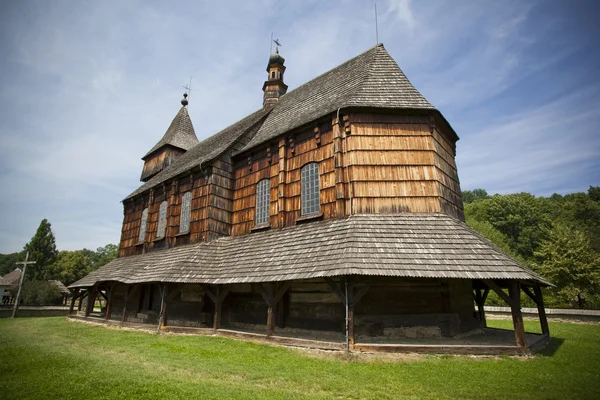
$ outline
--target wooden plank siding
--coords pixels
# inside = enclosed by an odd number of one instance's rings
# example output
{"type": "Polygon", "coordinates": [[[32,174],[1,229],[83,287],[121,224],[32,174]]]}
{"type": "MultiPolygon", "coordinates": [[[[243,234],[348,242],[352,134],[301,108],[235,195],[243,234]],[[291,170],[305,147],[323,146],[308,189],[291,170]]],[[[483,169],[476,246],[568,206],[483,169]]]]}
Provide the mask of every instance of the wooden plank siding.
{"type": "Polygon", "coordinates": [[[330,115],[310,125],[285,134],[248,152],[236,155],[253,137],[259,126],[252,127],[223,153],[195,173],[177,178],[124,204],[124,219],[119,256],[126,256],[156,249],[215,239],[224,236],[249,234],[255,226],[256,186],[259,181],[269,178],[270,184],[269,228],[279,228],[294,225],[301,216],[301,168],[309,162],[319,163],[320,197],[320,209],[324,219],[345,217],[351,213],[431,213],[442,212],[464,221],[463,209],[455,158],[455,144],[452,136],[444,132],[445,126],[436,126],[433,117],[368,113],[352,113],[343,117],[339,125],[335,115],[330,115]],[[190,230],[187,234],[179,232],[182,195],[191,189],[192,195],[190,230]],[[168,202],[166,239],[155,241],[160,203],[164,198],[168,202]],[[146,238],[142,246],[138,242],[141,214],[147,204],[149,208],[146,238]]]}
{"type": "Polygon", "coordinates": [[[171,147],[167,147],[167,148],[154,154],[145,161],[140,179],[143,181],[146,181],[173,163],[179,156],[185,152],[184,150],[176,148],[171,147]]]}
{"type": "Polygon", "coordinates": [[[270,144],[267,148],[259,149],[249,157],[238,160],[235,164],[235,189],[233,205],[233,224],[232,235],[236,236],[250,233],[252,228],[255,227],[256,185],[262,179],[270,179],[270,227],[275,228],[294,225],[301,214],[301,168],[308,163],[317,162],[319,166],[321,212],[328,218],[335,216],[335,205],[336,201],[334,164],[333,131],[330,123],[321,123],[316,133],[314,128],[308,128],[289,136],[280,142],[270,144]],[[285,162],[281,163],[281,155],[285,162]]]}

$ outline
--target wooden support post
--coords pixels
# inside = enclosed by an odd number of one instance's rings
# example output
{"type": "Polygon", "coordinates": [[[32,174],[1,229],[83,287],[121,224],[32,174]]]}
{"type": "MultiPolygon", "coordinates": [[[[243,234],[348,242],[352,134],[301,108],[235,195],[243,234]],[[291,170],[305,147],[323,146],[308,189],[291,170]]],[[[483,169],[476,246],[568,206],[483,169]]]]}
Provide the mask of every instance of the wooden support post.
{"type": "Polygon", "coordinates": [[[270,304],[269,306],[268,304],[267,315],[267,337],[269,337],[273,336],[274,331],[275,327],[275,318],[273,308],[274,308],[272,304],[270,304]]]}
{"type": "Polygon", "coordinates": [[[481,327],[484,328],[487,326],[484,307],[490,289],[488,288],[483,289],[475,288],[474,299],[478,307],[478,317],[481,323],[481,327]]]}
{"type": "Polygon", "coordinates": [[[271,283],[266,284],[266,290],[262,283],[258,285],[260,293],[267,305],[267,337],[273,336],[275,328],[275,324],[276,320],[275,311],[278,303],[289,288],[290,284],[289,282],[285,282],[281,287],[277,288],[277,291],[275,292],[276,287],[271,283]]]}
{"type": "Polygon", "coordinates": [[[71,300],[70,309],[69,307],[68,316],[70,316],[71,315],[74,309],[75,302],[80,291],[80,290],[78,287],[75,291],[71,300]]]}
{"type": "Polygon", "coordinates": [[[512,307],[512,305],[513,301],[511,297],[504,292],[494,281],[490,280],[484,280],[483,282],[492,290],[497,294],[508,304],[512,307]]]}
{"type": "Polygon", "coordinates": [[[105,313],[105,318],[106,320],[110,320],[112,308],[112,305],[114,296],[115,284],[111,284],[107,290],[108,290],[108,296],[106,308],[105,313]]]}
{"type": "Polygon", "coordinates": [[[550,335],[549,327],[544,305],[542,293],[540,285],[539,284],[534,286],[534,292],[537,299],[537,303],[536,301],[542,332],[542,334],[546,335],[550,335]]]}
{"type": "Polygon", "coordinates": [[[89,290],[88,290],[85,292],[82,291],[82,293],[78,300],[78,307],[77,309],[79,313],[82,309],[83,300],[86,295],[89,295],[89,290]]]}
{"type": "Polygon", "coordinates": [[[215,306],[215,311],[213,317],[213,329],[215,330],[220,329],[221,321],[222,307],[222,303],[225,298],[229,292],[227,289],[222,289],[221,285],[217,285],[214,293],[210,287],[206,286],[205,289],[206,292],[213,302],[215,306]]]}
{"type": "Polygon", "coordinates": [[[516,343],[518,347],[523,348],[527,348],[523,321],[520,304],[520,283],[516,281],[510,281],[509,286],[509,295],[512,301],[511,310],[515,334],[516,343]]]}
{"type": "Polygon", "coordinates": [[[125,298],[124,306],[122,316],[122,322],[126,322],[128,317],[127,307],[131,290],[132,290],[132,286],[128,284],[127,288],[125,298]]]}
{"type": "Polygon", "coordinates": [[[347,283],[346,289],[347,293],[348,305],[347,303],[348,311],[348,343],[350,347],[354,346],[355,342],[354,325],[354,300],[353,296],[354,292],[352,283],[347,283]]]}
{"type": "Polygon", "coordinates": [[[96,287],[93,287],[88,290],[87,302],[85,314],[85,317],[89,317],[89,316],[92,311],[94,306],[95,298],[96,287]]]}
{"type": "Polygon", "coordinates": [[[345,307],[346,311],[345,332],[347,340],[348,350],[355,344],[354,323],[354,307],[371,288],[371,284],[367,283],[354,294],[354,286],[346,277],[344,284],[344,292],[337,283],[330,278],[325,278],[326,281],[345,307]]]}
{"type": "Polygon", "coordinates": [[[160,312],[159,321],[157,329],[158,333],[165,326],[167,302],[166,303],[167,295],[167,288],[166,283],[163,283],[162,287],[161,306],[160,312]]]}

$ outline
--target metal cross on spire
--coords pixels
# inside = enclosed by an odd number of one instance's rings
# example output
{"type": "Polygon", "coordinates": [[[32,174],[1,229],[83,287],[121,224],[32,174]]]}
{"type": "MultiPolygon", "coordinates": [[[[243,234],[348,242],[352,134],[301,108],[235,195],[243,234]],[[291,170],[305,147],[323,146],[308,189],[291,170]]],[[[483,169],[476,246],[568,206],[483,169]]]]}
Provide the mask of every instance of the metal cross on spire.
{"type": "Polygon", "coordinates": [[[273,41],[276,45],[276,49],[275,51],[277,55],[278,53],[278,47],[282,46],[282,45],[279,41],[278,39],[274,39],[273,41]]]}
{"type": "Polygon", "coordinates": [[[28,264],[34,264],[37,262],[33,261],[29,261],[29,251],[27,251],[25,261],[23,262],[18,262],[15,264],[19,265],[23,265],[23,269],[21,273],[18,290],[17,295],[13,309],[12,317],[10,318],[14,318],[17,312],[20,300],[21,292],[24,279],[26,273],[26,269],[28,264]]]}

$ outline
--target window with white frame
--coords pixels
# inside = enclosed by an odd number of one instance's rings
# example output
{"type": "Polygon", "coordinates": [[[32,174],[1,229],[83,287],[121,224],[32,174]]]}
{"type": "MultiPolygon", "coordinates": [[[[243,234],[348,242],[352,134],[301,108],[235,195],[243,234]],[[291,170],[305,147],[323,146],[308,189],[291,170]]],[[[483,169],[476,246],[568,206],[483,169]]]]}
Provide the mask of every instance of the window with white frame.
{"type": "Polygon", "coordinates": [[[139,238],[139,242],[143,242],[145,238],[147,221],[148,213],[148,208],[145,208],[142,213],[140,225],[139,238]]]}
{"type": "Polygon", "coordinates": [[[156,238],[163,238],[165,235],[166,226],[167,206],[167,201],[163,201],[160,205],[159,212],[159,217],[157,231],[156,238]]]}
{"type": "Polygon", "coordinates": [[[179,232],[181,233],[189,231],[190,227],[191,204],[192,196],[191,191],[185,192],[182,197],[181,210],[180,221],[179,232]]]}
{"type": "Polygon", "coordinates": [[[318,213],[320,210],[320,197],[319,172],[318,163],[310,163],[301,168],[301,195],[302,205],[301,214],[306,215],[318,213]]]}
{"type": "Polygon", "coordinates": [[[270,191],[270,179],[264,179],[259,181],[256,187],[256,214],[255,221],[256,225],[264,225],[269,223],[269,219],[270,191]]]}

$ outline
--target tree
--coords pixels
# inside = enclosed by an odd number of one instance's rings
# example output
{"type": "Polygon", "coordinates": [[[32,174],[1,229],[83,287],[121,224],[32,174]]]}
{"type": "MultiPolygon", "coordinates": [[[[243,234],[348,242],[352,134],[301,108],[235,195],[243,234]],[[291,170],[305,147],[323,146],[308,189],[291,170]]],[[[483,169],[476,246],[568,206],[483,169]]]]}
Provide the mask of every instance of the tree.
{"type": "Polygon", "coordinates": [[[469,226],[491,241],[497,246],[512,256],[518,256],[513,250],[510,246],[508,238],[494,227],[492,224],[487,221],[479,221],[471,217],[467,217],[466,222],[469,226]]]}
{"type": "Polygon", "coordinates": [[[21,252],[20,253],[0,254],[0,276],[3,276],[10,272],[14,270],[17,266],[16,262],[23,261],[25,254],[21,252]]]}
{"type": "Polygon", "coordinates": [[[600,203],[600,187],[596,186],[590,186],[588,190],[588,194],[591,199],[592,200],[598,203],[600,203]]]}
{"type": "Polygon", "coordinates": [[[597,302],[600,291],[600,258],[591,246],[589,240],[581,231],[562,223],[555,223],[547,239],[541,242],[540,249],[534,253],[538,261],[538,271],[558,287],[554,290],[556,296],[568,306],[575,305],[581,308],[585,306],[600,306],[597,302]]]}
{"type": "Polygon", "coordinates": [[[56,285],[48,281],[26,281],[23,285],[23,304],[28,305],[60,305],[62,302],[62,293],[56,285]]]}
{"type": "Polygon", "coordinates": [[[118,251],[118,247],[113,244],[107,244],[106,246],[97,248],[96,253],[97,257],[96,261],[93,266],[93,270],[94,270],[100,267],[117,258],[118,251]]]}
{"type": "Polygon", "coordinates": [[[51,229],[51,225],[47,219],[43,219],[40,224],[35,234],[29,243],[25,245],[24,250],[29,252],[29,259],[37,263],[27,267],[27,273],[25,279],[42,280],[48,279],[48,269],[55,261],[58,253],[55,242],[55,238],[51,229]]]}
{"type": "Polygon", "coordinates": [[[78,250],[76,251],[60,251],[58,254],[57,259],[51,268],[53,272],[54,278],[59,280],[67,286],[85,276],[89,271],[89,263],[82,250],[78,250]]]}
{"type": "Polygon", "coordinates": [[[475,189],[471,191],[462,191],[462,199],[464,204],[468,204],[473,203],[477,201],[489,198],[489,196],[486,190],[482,189],[475,189]]]}
{"type": "Polygon", "coordinates": [[[541,241],[546,235],[551,223],[545,199],[539,199],[528,193],[507,195],[495,195],[486,199],[480,200],[465,206],[465,217],[480,221],[487,221],[508,239],[511,248],[525,259],[533,258],[534,251],[538,248],[541,241]]]}

